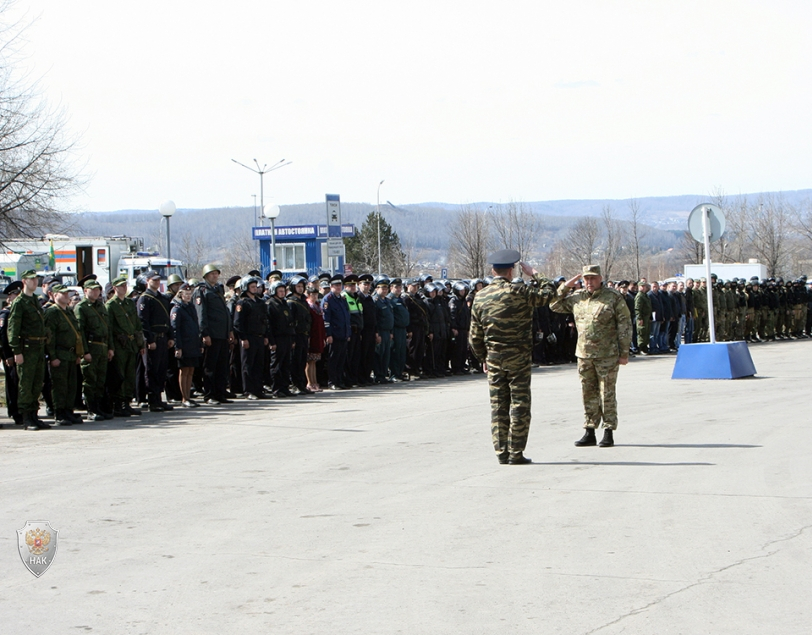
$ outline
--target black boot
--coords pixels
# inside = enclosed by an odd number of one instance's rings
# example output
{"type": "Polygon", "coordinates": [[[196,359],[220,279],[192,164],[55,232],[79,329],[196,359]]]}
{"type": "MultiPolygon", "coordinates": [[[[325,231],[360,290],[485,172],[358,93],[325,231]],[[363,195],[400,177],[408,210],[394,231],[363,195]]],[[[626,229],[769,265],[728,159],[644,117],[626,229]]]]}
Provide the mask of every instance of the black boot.
{"type": "Polygon", "coordinates": [[[66,413],[68,419],[74,424],[80,424],[84,422],[84,420],[72,410],[67,410],[66,413]]]}
{"type": "Polygon", "coordinates": [[[522,452],[520,452],[515,455],[511,455],[508,460],[508,465],[521,465],[533,463],[530,458],[524,456],[522,452]]]}
{"type": "Polygon", "coordinates": [[[579,447],[590,446],[596,446],[596,437],[594,428],[586,428],[585,433],[582,438],[575,442],[575,446],[579,447]]]}
{"type": "Polygon", "coordinates": [[[126,410],[125,406],[120,402],[114,402],[113,408],[113,412],[114,416],[119,417],[131,417],[130,413],[126,410]]]}
{"type": "Polygon", "coordinates": [[[57,409],[55,412],[55,420],[53,424],[54,427],[71,426],[72,422],[68,418],[65,410],[57,409]]]}
{"type": "Polygon", "coordinates": [[[23,415],[23,424],[26,430],[36,431],[41,429],[41,426],[39,425],[31,412],[24,412],[23,415]]]}
{"type": "Polygon", "coordinates": [[[100,422],[105,420],[105,416],[101,412],[97,403],[93,401],[86,399],[87,407],[87,421],[96,422],[100,422]]]}
{"type": "Polygon", "coordinates": [[[611,447],[614,445],[613,434],[613,430],[608,428],[604,430],[604,435],[602,439],[598,445],[601,447],[611,447]]]}

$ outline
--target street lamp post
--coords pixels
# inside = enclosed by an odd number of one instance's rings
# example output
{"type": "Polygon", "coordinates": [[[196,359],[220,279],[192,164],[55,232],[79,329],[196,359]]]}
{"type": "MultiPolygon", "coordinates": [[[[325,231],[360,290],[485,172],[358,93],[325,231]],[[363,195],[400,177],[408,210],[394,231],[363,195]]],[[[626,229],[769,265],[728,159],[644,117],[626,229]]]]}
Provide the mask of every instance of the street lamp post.
{"type": "Polygon", "coordinates": [[[176,204],[171,200],[167,200],[162,202],[159,208],[161,215],[165,218],[166,224],[166,255],[167,259],[171,259],[170,230],[170,219],[176,210],[176,204]]]}
{"type": "Polygon", "coordinates": [[[381,180],[378,186],[377,191],[377,225],[378,269],[378,273],[379,277],[382,273],[381,260],[381,244],[380,221],[380,190],[381,186],[384,182],[384,180],[381,180]]]}
{"type": "Polygon", "coordinates": [[[268,205],[263,208],[263,215],[270,220],[271,224],[271,270],[276,269],[277,265],[276,261],[275,244],[275,219],[279,216],[280,208],[278,205],[268,205]]]}
{"type": "Polygon", "coordinates": [[[261,187],[260,192],[260,208],[264,210],[264,175],[267,173],[291,164],[293,162],[283,159],[274,164],[269,169],[266,163],[261,169],[258,162],[255,158],[254,162],[256,165],[256,169],[242,163],[232,158],[233,162],[257,174],[259,174],[261,187]]]}

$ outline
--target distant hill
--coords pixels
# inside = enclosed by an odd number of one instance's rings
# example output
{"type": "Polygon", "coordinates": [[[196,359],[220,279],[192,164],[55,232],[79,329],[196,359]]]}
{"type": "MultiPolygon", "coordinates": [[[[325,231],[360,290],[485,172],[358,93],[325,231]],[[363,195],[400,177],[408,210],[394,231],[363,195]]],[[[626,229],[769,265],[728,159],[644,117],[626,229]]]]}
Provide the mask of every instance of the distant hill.
{"type": "MultiPolygon", "coordinates": [[[[232,247],[235,241],[250,242],[251,227],[257,224],[269,225],[268,221],[256,222],[253,208],[238,207],[212,209],[178,210],[171,220],[173,255],[180,256],[175,246],[184,238],[188,242],[193,236],[197,247],[211,252],[211,258],[217,257],[232,247]]],[[[399,235],[403,244],[441,259],[446,256],[448,244],[447,229],[461,208],[498,209],[500,203],[482,202],[462,205],[436,202],[395,206],[387,202],[381,205],[381,213],[399,235]]],[[[160,249],[163,232],[162,220],[157,210],[120,210],[109,212],[91,212],[72,215],[71,225],[65,232],[77,235],[127,235],[144,237],[147,245],[160,249]]],[[[709,200],[711,196],[695,195],[636,198],[646,225],[645,245],[652,250],[665,250],[675,246],[678,236],[685,230],[688,214],[698,204],[709,200]]],[[[619,221],[628,220],[630,199],[599,199],[520,202],[540,216],[544,226],[541,250],[563,236],[579,217],[600,215],[604,206],[610,205],[619,221]]],[[[326,223],[325,202],[307,204],[282,205],[276,226],[326,223]]],[[[341,202],[342,221],[360,226],[375,206],[367,203],[341,202]]],[[[790,204],[797,205],[812,198],[812,188],[790,192],[746,194],[747,200],[754,201],[768,197],[780,197],[790,204]]],[[[738,197],[728,196],[731,201],[738,197]]]]}

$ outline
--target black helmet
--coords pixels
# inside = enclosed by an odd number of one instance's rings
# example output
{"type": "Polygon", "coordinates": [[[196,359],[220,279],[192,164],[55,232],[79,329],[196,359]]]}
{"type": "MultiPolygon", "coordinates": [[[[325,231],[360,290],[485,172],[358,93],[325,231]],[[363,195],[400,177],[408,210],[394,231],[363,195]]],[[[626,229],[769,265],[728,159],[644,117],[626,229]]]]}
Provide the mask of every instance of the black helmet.
{"type": "Polygon", "coordinates": [[[147,288],[147,278],[142,274],[137,277],[134,286],[134,291],[139,293],[143,293],[147,288]]]}
{"type": "Polygon", "coordinates": [[[279,280],[276,280],[271,283],[270,288],[270,294],[275,296],[276,294],[276,290],[280,287],[287,288],[287,286],[283,281],[279,280]]]}

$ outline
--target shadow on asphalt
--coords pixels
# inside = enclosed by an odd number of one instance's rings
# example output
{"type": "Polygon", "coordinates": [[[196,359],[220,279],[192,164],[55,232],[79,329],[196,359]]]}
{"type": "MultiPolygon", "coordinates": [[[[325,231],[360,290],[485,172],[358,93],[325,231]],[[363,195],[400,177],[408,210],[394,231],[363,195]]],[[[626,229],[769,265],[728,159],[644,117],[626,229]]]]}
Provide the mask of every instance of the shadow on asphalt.
{"type": "Polygon", "coordinates": [[[617,444],[617,447],[622,447],[659,448],[705,448],[709,449],[732,448],[760,448],[764,446],[760,445],[732,444],[630,444],[624,443],[622,444],[617,444]]]}
{"type": "Polygon", "coordinates": [[[620,461],[616,462],[610,461],[583,461],[561,462],[534,462],[529,465],[550,466],[574,466],[585,465],[608,466],[652,467],[698,466],[715,466],[715,463],[701,462],[671,462],[667,463],[661,462],[626,462],[620,461]]]}

